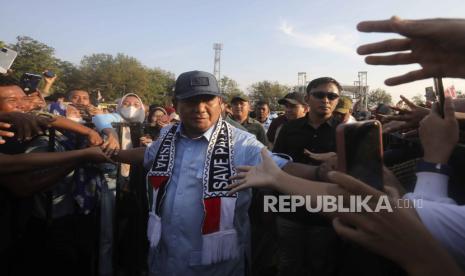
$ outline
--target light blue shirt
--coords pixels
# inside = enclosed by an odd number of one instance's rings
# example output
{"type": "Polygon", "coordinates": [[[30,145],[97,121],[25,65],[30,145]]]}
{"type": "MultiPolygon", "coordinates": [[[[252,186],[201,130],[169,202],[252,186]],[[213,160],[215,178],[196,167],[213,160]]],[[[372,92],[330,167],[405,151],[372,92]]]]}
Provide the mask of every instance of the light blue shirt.
{"type": "Polygon", "coordinates": [[[120,114],[116,113],[110,113],[108,114],[100,114],[93,116],[92,121],[97,129],[100,133],[103,129],[109,128],[113,128],[112,123],[119,123],[124,121],[120,114]]]}
{"type": "MultiPolygon", "coordinates": [[[[207,147],[214,130],[214,125],[200,137],[195,139],[189,138],[182,133],[182,124],[176,131],[176,149],[174,166],[170,182],[167,187],[163,205],[161,210],[162,224],[162,230],[160,242],[156,248],[149,250],[149,265],[150,275],[244,275],[246,270],[245,263],[246,254],[250,257],[250,227],[248,213],[250,202],[252,197],[250,189],[239,192],[236,203],[234,225],[238,235],[239,247],[242,251],[239,258],[208,265],[201,265],[202,235],[202,226],[204,214],[203,205],[202,175],[207,147]]],[[[254,135],[231,126],[234,155],[233,163],[236,167],[242,165],[256,165],[262,162],[260,152],[264,145],[257,141],[254,135]]],[[[147,169],[151,168],[155,154],[159,148],[160,140],[156,140],[145,152],[144,165],[147,169]]],[[[278,166],[283,167],[288,161],[276,156],[272,156],[278,166]]],[[[165,127],[162,132],[166,132],[170,127],[165,127]]]]}

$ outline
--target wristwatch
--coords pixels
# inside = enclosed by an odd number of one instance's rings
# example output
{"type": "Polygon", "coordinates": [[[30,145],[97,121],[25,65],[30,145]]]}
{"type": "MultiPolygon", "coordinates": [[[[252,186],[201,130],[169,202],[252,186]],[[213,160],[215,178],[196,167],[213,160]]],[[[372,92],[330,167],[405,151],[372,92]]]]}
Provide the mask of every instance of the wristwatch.
{"type": "Polygon", "coordinates": [[[445,164],[437,163],[433,163],[422,160],[421,160],[417,162],[416,167],[416,171],[419,172],[432,172],[442,174],[449,176],[451,176],[452,170],[452,169],[449,165],[445,164]]]}

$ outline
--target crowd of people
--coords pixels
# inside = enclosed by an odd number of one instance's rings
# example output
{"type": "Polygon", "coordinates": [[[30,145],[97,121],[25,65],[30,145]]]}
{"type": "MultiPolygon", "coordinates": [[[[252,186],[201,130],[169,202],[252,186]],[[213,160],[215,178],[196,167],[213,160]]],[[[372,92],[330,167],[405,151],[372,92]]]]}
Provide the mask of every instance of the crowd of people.
{"type": "MultiPolygon", "coordinates": [[[[305,92],[290,92],[277,101],[284,111],[274,116],[269,103],[263,100],[253,102],[246,94],[237,94],[227,103],[213,74],[200,71],[189,71],[179,75],[174,86],[172,104],[161,106],[145,104],[135,91],[122,96],[113,109],[92,102],[88,91],[76,88],[63,94],[48,95],[57,76],[44,75],[45,85],[41,91],[24,91],[19,82],[8,74],[0,76],[0,275],[9,275],[196,275],[462,275],[465,264],[465,197],[463,162],[462,131],[465,125],[465,107],[462,101],[446,96],[443,106],[437,102],[430,108],[416,105],[403,97],[403,106],[379,106],[371,112],[359,110],[334,77],[320,77],[309,82],[305,92]],[[336,131],[338,125],[376,118],[382,122],[385,164],[383,173],[384,187],[381,191],[337,169],[336,131]],[[264,198],[271,195],[336,196],[348,201],[351,196],[369,196],[368,205],[384,197],[395,207],[392,211],[366,212],[328,212],[310,213],[303,206],[292,212],[264,212],[264,198]],[[420,200],[423,205],[405,204],[420,200]]],[[[465,78],[465,19],[404,20],[394,16],[391,20],[361,22],[357,27],[359,31],[396,33],[404,37],[360,46],[357,51],[370,65],[421,64],[421,69],[385,80],[388,86],[435,77],[465,78]]]]}

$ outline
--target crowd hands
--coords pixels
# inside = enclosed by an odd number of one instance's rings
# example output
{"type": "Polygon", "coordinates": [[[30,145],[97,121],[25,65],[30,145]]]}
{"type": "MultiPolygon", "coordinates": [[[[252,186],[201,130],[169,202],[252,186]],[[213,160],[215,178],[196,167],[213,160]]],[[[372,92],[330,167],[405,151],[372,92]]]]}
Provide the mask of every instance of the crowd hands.
{"type": "MultiPolygon", "coordinates": [[[[2,182],[12,181],[25,184],[37,177],[37,172],[49,168],[60,166],[60,162],[65,162],[65,166],[49,177],[45,177],[34,185],[25,185],[23,190],[19,189],[17,185],[6,185],[17,195],[30,195],[52,187],[57,180],[81,165],[87,163],[116,163],[110,158],[117,155],[123,144],[126,150],[130,145],[147,147],[157,136],[162,127],[167,126],[176,116],[166,118],[168,114],[163,107],[152,106],[148,112],[151,117],[145,121],[146,113],[141,99],[136,94],[131,94],[123,99],[119,99],[114,113],[109,112],[111,105],[103,108],[99,108],[91,103],[89,92],[81,89],[70,90],[66,95],[59,93],[49,95],[54,82],[58,76],[54,74],[51,78],[44,71],[43,80],[44,84],[42,91],[38,89],[27,94],[23,91],[20,83],[13,76],[11,71],[0,76],[0,143],[2,147],[0,155],[0,178],[2,182]],[[65,152],[27,152],[27,148],[34,148],[37,141],[44,137],[48,140],[52,132],[57,132],[57,143],[66,144],[65,152]],[[137,141],[123,143],[125,130],[132,123],[138,123],[137,127],[148,131],[137,141]],[[112,123],[118,124],[123,127],[118,130],[112,123]],[[77,145],[77,140],[85,140],[77,145]],[[104,117],[113,114],[117,116],[104,117]],[[134,119],[136,114],[138,118],[134,119]]],[[[48,149],[48,151],[54,151],[57,149],[48,149]]]]}
{"type": "MultiPolygon", "coordinates": [[[[437,232],[428,222],[411,203],[408,208],[397,205],[405,192],[396,178],[388,169],[384,167],[384,190],[380,191],[361,181],[339,171],[337,167],[337,156],[334,152],[318,154],[305,149],[304,154],[312,159],[323,162],[316,177],[320,181],[308,181],[288,174],[276,166],[266,149],[262,151],[262,164],[253,167],[245,166],[238,168],[238,173],[231,178],[231,194],[246,188],[269,188],[285,194],[306,196],[331,195],[344,197],[344,204],[349,205],[349,195],[372,196],[370,203],[373,207],[381,196],[386,196],[394,208],[392,212],[367,212],[353,213],[336,211],[322,214],[330,219],[336,232],[342,237],[390,259],[403,268],[410,275],[437,275],[442,274],[463,275],[464,256],[457,248],[451,249],[450,243],[464,243],[463,238],[458,240],[449,232],[437,232]]],[[[404,20],[394,16],[390,20],[361,22],[357,27],[361,32],[386,32],[399,34],[404,37],[360,46],[357,51],[361,55],[368,55],[365,60],[368,64],[379,65],[398,65],[418,63],[421,69],[387,79],[386,85],[396,85],[434,77],[450,77],[465,78],[465,20],[453,19],[404,20]],[[378,56],[372,54],[381,54],[394,51],[391,55],[378,56]]],[[[454,101],[447,93],[444,104],[444,118],[439,113],[439,103],[434,103],[432,108],[418,106],[402,96],[402,107],[396,106],[390,107],[394,114],[377,116],[383,123],[383,133],[392,133],[399,132],[403,138],[418,136],[423,149],[423,161],[434,164],[447,164],[459,140],[459,126],[463,126],[464,110],[454,107],[454,101]]],[[[439,223],[444,229],[454,224],[454,218],[448,217],[439,223]]],[[[456,206],[460,219],[465,216],[460,206],[456,206]]],[[[435,207],[425,206],[426,211],[435,212],[435,207]]]]}
{"type": "MultiPolygon", "coordinates": [[[[139,147],[147,147],[158,138],[161,129],[179,120],[175,113],[167,108],[157,106],[145,107],[141,99],[135,94],[129,93],[119,100],[113,114],[90,103],[89,93],[84,90],[73,90],[48,104],[43,96],[50,96],[50,91],[57,76],[43,78],[45,83],[43,90],[26,95],[9,76],[1,76],[0,98],[3,102],[0,106],[0,146],[7,147],[16,143],[27,143],[55,129],[66,135],[72,133],[86,137],[87,146],[61,152],[17,153],[13,159],[10,154],[0,153],[0,181],[7,183],[22,183],[24,186],[7,184],[7,189],[20,196],[28,196],[47,189],[82,163],[114,163],[121,150],[139,147]],[[126,132],[131,130],[131,124],[144,124],[146,130],[137,141],[127,142],[126,132]],[[52,167],[60,169],[38,181],[32,181],[39,171],[52,167]]],[[[265,149],[261,151],[262,163],[257,166],[238,166],[236,175],[231,178],[231,193],[250,188],[268,188],[290,195],[326,195],[343,196],[346,204],[350,195],[373,196],[368,204],[376,204],[381,197],[386,197],[394,208],[392,212],[325,213],[339,236],[362,246],[393,261],[412,275],[459,275],[463,273],[452,256],[457,252],[448,252],[442,243],[443,238],[433,235],[425,225],[414,207],[404,208],[397,205],[405,192],[396,178],[388,169],[384,169],[384,190],[378,190],[338,170],[336,153],[315,153],[305,149],[303,153],[306,157],[322,163],[317,170],[313,181],[294,176],[279,168],[265,149]]],[[[398,65],[418,63],[421,69],[387,79],[386,85],[395,85],[435,77],[465,77],[465,20],[454,19],[404,20],[394,16],[391,20],[361,22],[357,27],[360,32],[386,32],[399,34],[404,37],[360,46],[356,51],[361,55],[367,55],[366,63],[376,65],[398,65]],[[400,52],[389,55],[374,55],[388,52],[400,52]]],[[[465,110],[454,108],[454,100],[447,96],[444,105],[444,119],[439,115],[437,103],[430,108],[421,107],[402,97],[405,107],[390,106],[395,114],[386,115],[378,114],[385,133],[401,132],[403,137],[418,136],[423,149],[423,161],[446,165],[459,140],[459,128],[465,120],[465,110]]],[[[290,97],[292,106],[286,104],[286,113],[292,120],[300,101],[290,97]]],[[[270,149],[277,133],[268,137],[270,149]]],[[[301,115],[308,111],[307,106],[303,105],[301,115]]],[[[233,104],[232,117],[237,112],[233,104]]]]}

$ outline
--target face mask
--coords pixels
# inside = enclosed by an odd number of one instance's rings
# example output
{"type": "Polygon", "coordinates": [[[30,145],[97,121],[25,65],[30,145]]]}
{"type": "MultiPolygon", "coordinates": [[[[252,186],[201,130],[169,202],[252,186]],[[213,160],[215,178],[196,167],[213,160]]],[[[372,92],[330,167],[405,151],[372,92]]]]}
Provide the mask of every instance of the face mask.
{"type": "Polygon", "coordinates": [[[121,107],[119,111],[120,115],[126,120],[130,122],[138,122],[142,123],[144,121],[145,115],[144,111],[142,108],[138,108],[131,106],[127,107],[121,107]]]}
{"type": "Polygon", "coordinates": [[[85,123],[85,122],[82,118],[72,117],[67,117],[67,119],[71,120],[78,123],[85,123]]]}

